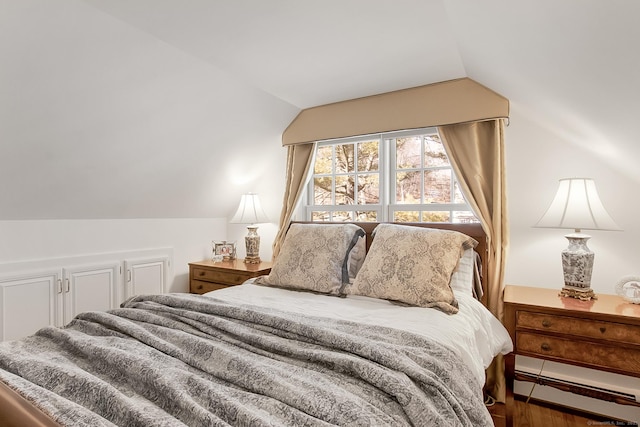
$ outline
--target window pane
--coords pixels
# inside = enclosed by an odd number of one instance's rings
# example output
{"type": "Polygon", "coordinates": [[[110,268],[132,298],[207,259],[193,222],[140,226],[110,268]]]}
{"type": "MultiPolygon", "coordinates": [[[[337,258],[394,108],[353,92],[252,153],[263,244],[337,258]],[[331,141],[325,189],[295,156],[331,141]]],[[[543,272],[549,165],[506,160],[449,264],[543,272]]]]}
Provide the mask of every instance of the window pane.
{"type": "Polygon", "coordinates": [[[336,157],[335,161],[336,173],[343,173],[354,172],[354,144],[341,144],[335,146],[335,151],[336,157]]]}
{"type": "Polygon", "coordinates": [[[332,199],[331,194],[333,179],[330,177],[321,177],[317,178],[314,178],[314,205],[332,205],[332,199]]]}
{"type": "Polygon", "coordinates": [[[421,138],[416,136],[417,137],[399,138],[396,141],[396,167],[399,169],[421,168],[421,138]]]}
{"type": "Polygon", "coordinates": [[[396,172],[396,203],[403,204],[414,204],[421,203],[421,173],[417,171],[413,172],[396,172]]]}
{"type": "Polygon", "coordinates": [[[374,141],[369,141],[358,143],[358,172],[379,171],[379,140],[374,141]]]}
{"type": "Polygon", "coordinates": [[[333,146],[324,146],[322,147],[318,147],[316,154],[314,169],[314,174],[328,174],[332,173],[332,156],[333,146]]]}
{"type": "Polygon", "coordinates": [[[425,157],[425,167],[431,167],[446,166],[450,165],[446,152],[442,143],[440,140],[439,135],[428,135],[424,137],[425,157]]]}
{"type": "Polygon", "coordinates": [[[353,221],[353,212],[345,211],[341,211],[343,212],[333,212],[332,219],[332,221],[337,222],[349,222],[353,221]]]}
{"type": "Polygon", "coordinates": [[[450,216],[449,212],[443,211],[424,211],[422,214],[422,222],[450,222],[450,216]]]}
{"type": "Polygon", "coordinates": [[[420,212],[418,211],[395,211],[393,221],[396,222],[420,222],[420,212]]]}
{"type": "Polygon", "coordinates": [[[425,203],[449,203],[451,200],[451,170],[447,169],[441,170],[436,170],[424,171],[425,187],[425,203]]]}
{"type": "Polygon", "coordinates": [[[344,175],[342,176],[337,176],[335,179],[335,205],[352,205],[354,202],[354,175],[344,175]]]}
{"type": "Polygon", "coordinates": [[[311,215],[311,221],[330,221],[330,213],[325,211],[313,211],[311,215]]]}
{"type": "Polygon", "coordinates": [[[365,175],[358,175],[358,204],[378,204],[380,201],[380,197],[379,174],[367,174],[365,175]]]}
{"type": "Polygon", "coordinates": [[[375,211],[358,211],[355,213],[356,217],[356,221],[359,222],[376,222],[378,221],[377,216],[377,212],[375,211]]]}

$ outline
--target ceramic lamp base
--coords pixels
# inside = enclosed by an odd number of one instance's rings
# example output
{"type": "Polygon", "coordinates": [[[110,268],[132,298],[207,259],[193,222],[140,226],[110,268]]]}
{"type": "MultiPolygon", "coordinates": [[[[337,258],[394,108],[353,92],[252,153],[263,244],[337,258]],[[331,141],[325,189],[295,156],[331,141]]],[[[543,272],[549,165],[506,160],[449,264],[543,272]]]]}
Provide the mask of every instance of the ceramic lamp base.
{"type": "Polygon", "coordinates": [[[569,247],[562,252],[562,260],[564,280],[564,287],[559,295],[584,300],[596,299],[595,295],[590,286],[591,279],[593,268],[594,254],[587,246],[587,242],[591,236],[577,232],[565,235],[569,243],[569,247]]]}
{"type": "Polygon", "coordinates": [[[252,226],[247,226],[248,232],[247,236],[245,238],[246,250],[245,263],[252,264],[257,264],[261,262],[259,255],[260,241],[260,237],[257,233],[258,226],[250,225],[252,226]]]}

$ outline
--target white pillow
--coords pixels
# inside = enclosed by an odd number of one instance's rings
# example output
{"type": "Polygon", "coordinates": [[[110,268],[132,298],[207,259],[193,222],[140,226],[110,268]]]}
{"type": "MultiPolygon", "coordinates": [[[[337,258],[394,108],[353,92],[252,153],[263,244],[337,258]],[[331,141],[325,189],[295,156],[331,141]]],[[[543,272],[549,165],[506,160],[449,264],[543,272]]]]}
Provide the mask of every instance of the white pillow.
{"type": "Polygon", "coordinates": [[[366,238],[363,234],[362,236],[358,236],[357,240],[351,251],[349,255],[348,262],[349,283],[352,283],[363,264],[366,254],[366,238]]]}
{"type": "Polygon", "coordinates": [[[450,283],[452,290],[461,292],[473,296],[475,259],[476,255],[474,249],[469,248],[465,250],[459,261],[457,266],[452,275],[450,283]]]}

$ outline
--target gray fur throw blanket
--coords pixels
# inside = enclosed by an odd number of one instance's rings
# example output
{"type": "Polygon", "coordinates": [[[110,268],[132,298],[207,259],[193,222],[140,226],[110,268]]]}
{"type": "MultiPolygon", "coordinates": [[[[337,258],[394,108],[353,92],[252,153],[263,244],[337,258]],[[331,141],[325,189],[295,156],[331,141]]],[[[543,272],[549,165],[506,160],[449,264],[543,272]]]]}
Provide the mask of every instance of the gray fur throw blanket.
{"type": "Polygon", "coordinates": [[[494,426],[483,402],[481,386],[457,356],[446,347],[417,335],[393,329],[324,318],[316,318],[253,306],[232,304],[204,296],[185,294],[135,296],[114,311],[81,313],[65,328],[46,327],[21,341],[0,343],[0,379],[39,407],[54,420],[65,426],[293,426],[494,426]]]}

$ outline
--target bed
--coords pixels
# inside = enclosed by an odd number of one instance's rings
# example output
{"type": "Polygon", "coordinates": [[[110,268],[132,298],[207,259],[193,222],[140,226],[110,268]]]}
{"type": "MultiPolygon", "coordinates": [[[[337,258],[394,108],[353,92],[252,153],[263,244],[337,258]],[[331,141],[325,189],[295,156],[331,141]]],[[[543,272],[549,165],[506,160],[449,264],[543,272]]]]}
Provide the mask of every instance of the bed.
{"type": "Polygon", "coordinates": [[[292,224],[270,275],[206,295],[176,294],[135,296],[114,311],[81,313],[65,328],[48,327],[23,340],[0,344],[0,425],[124,425],[128,426],[179,425],[432,425],[493,426],[483,400],[484,370],[496,355],[511,352],[511,342],[505,327],[482,306],[482,283],[479,266],[486,261],[486,241],[480,226],[472,224],[434,226],[381,224],[299,224],[292,224]]]}

